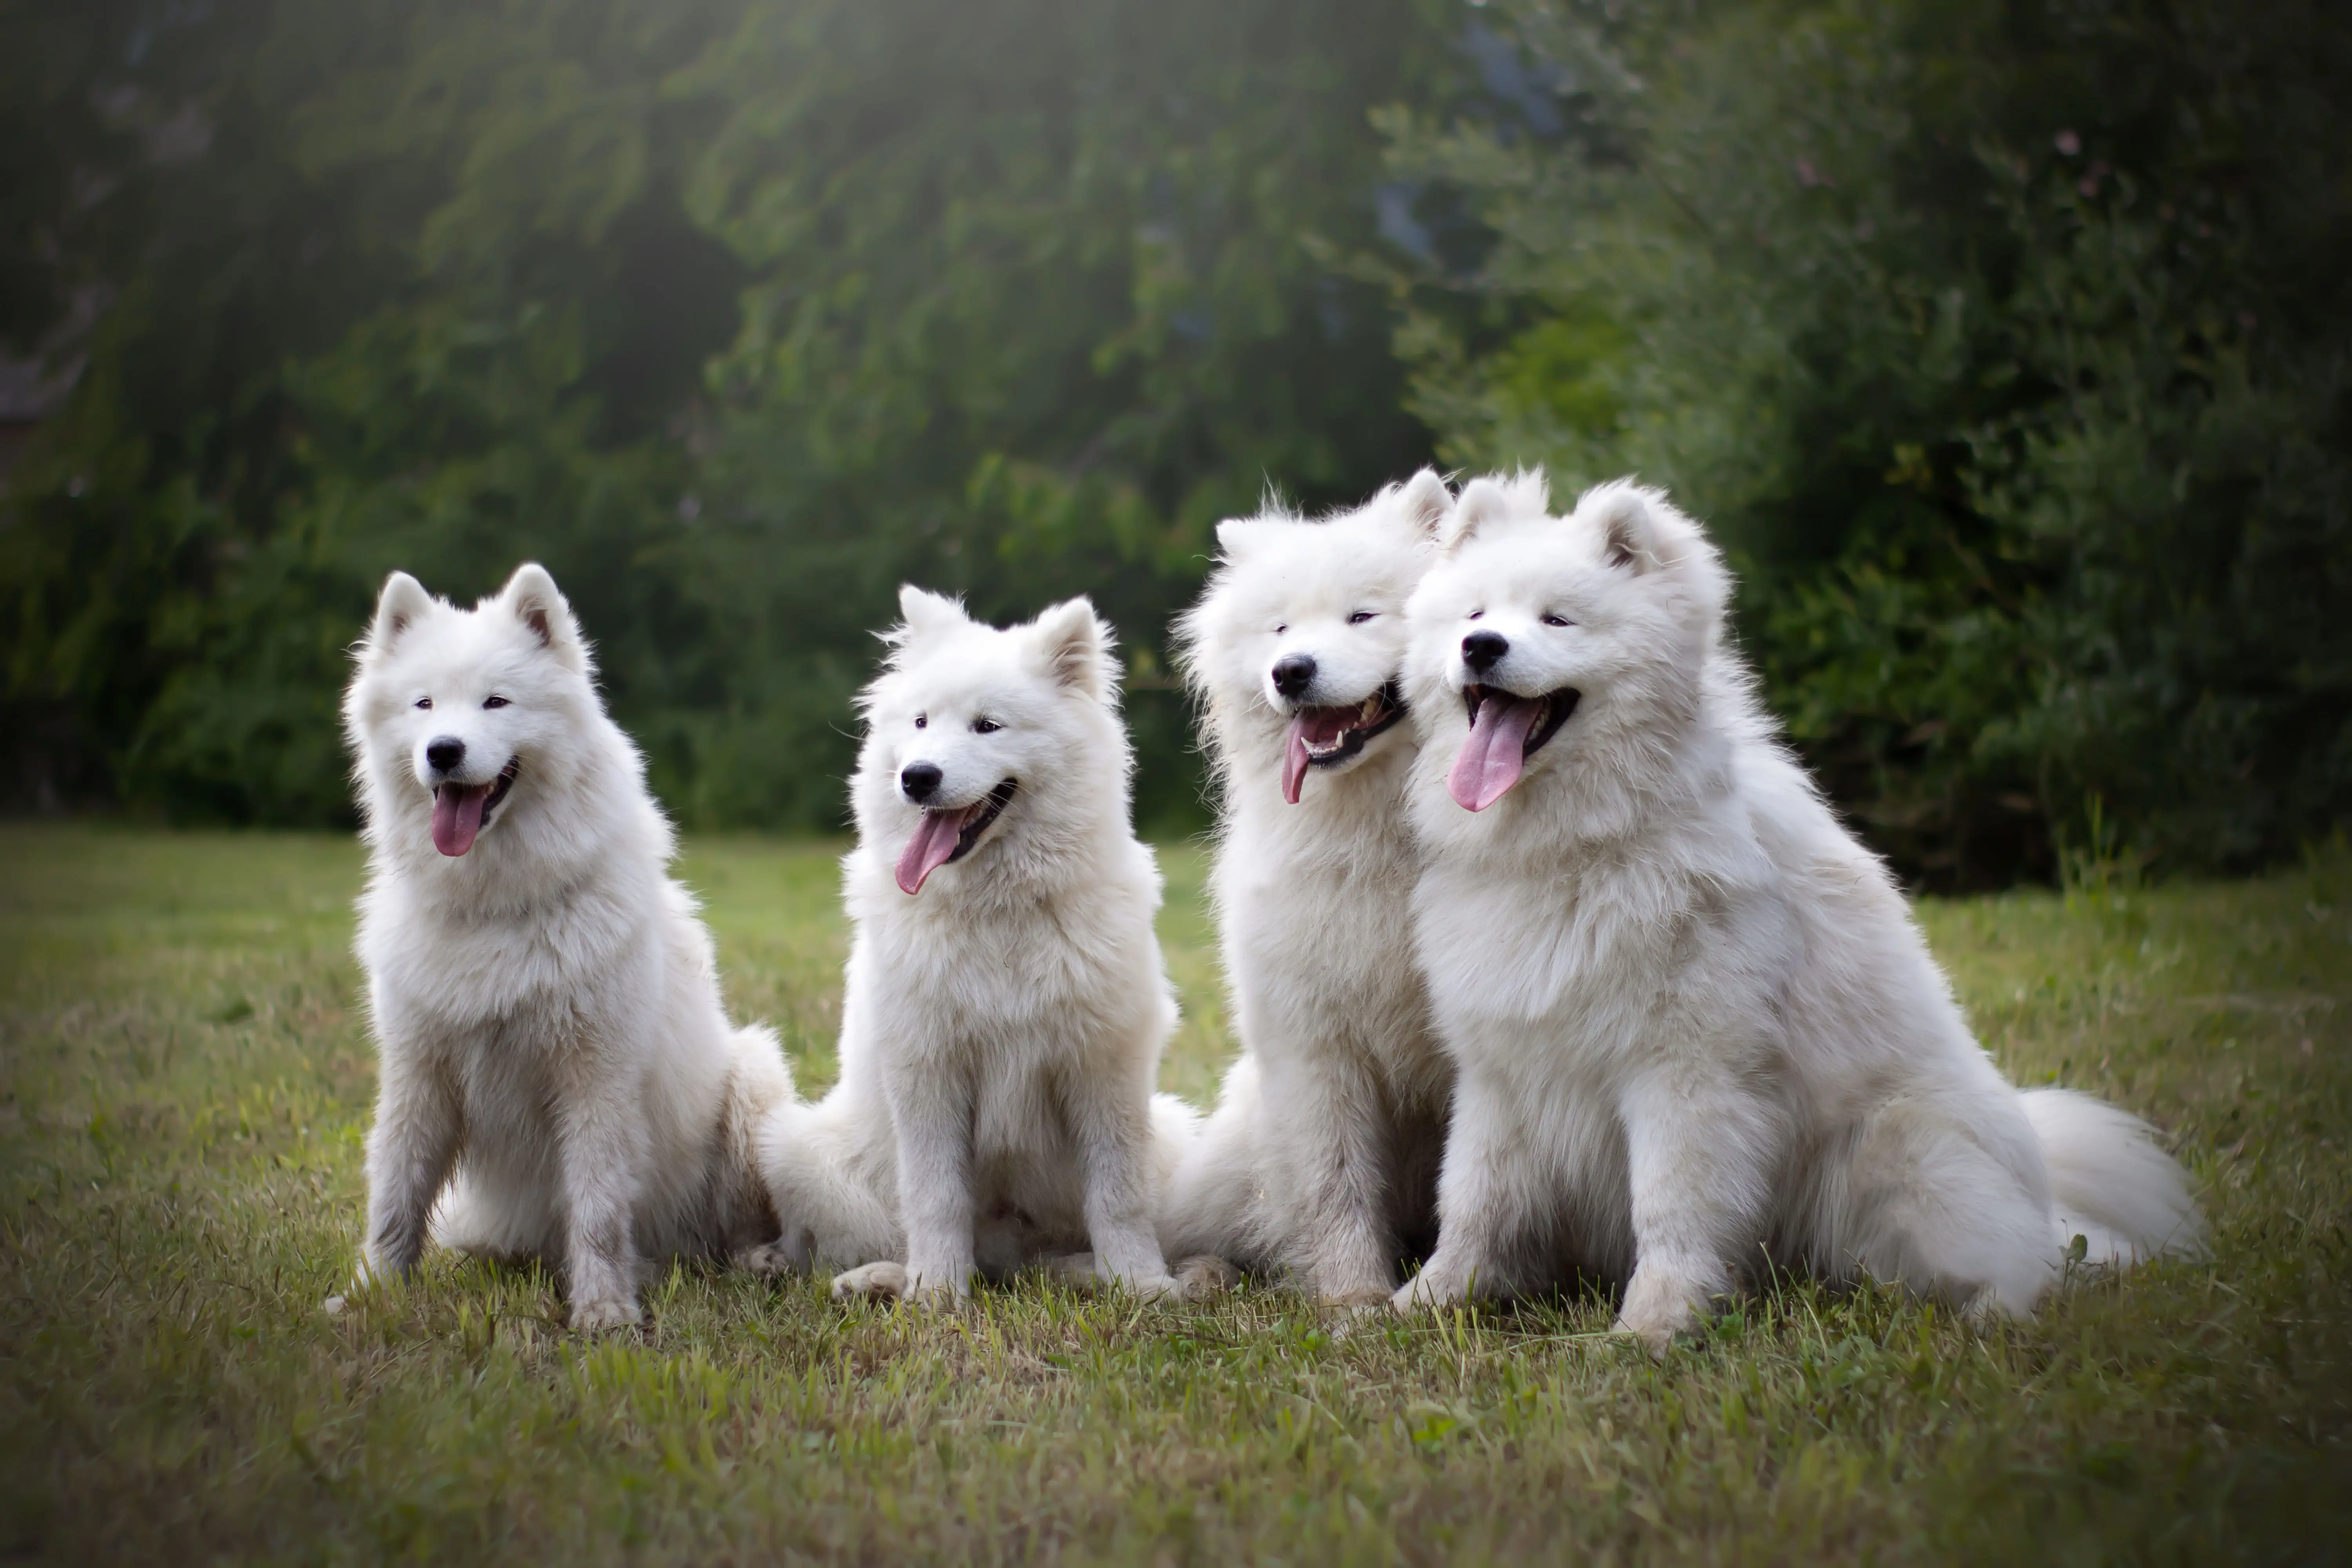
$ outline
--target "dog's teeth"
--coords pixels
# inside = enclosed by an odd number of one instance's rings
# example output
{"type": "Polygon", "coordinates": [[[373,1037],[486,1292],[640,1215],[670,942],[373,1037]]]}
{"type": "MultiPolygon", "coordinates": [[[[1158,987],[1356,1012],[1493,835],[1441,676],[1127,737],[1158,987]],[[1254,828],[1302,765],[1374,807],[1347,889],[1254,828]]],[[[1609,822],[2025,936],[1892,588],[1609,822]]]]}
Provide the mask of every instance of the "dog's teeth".
{"type": "Polygon", "coordinates": [[[1360,718],[1363,722],[1370,722],[1377,714],[1381,700],[1379,694],[1376,693],[1365,700],[1360,708],[1360,718]]]}

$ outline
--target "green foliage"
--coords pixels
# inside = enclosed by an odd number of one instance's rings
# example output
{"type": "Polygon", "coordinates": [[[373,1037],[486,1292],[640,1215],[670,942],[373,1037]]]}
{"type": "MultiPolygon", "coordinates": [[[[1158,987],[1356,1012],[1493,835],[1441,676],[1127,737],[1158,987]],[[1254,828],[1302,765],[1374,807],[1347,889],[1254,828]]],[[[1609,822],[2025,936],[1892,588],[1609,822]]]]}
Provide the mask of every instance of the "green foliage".
{"type": "MultiPolygon", "coordinates": [[[[961,593],[994,619],[1030,616],[1052,598],[1087,591],[1120,630],[1145,689],[1129,702],[1142,741],[1141,811],[1185,816],[1196,792],[1182,706],[1164,680],[1166,620],[1196,589],[1218,519],[1252,509],[1269,481],[1313,505],[1354,499],[1424,454],[1423,437],[1405,416],[1381,300],[1317,266],[1310,240],[1364,241],[1379,153],[1365,110],[1402,89],[1418,26],[1403,4],[1193,5],[839,1],[746,12],[739,31],[677,87],[724,107],[687,189],[690,209],[748,269],[741,331],[712,368],[701,525],[737,597],[730,623],[761,628],[766,700],[709,732],[706,745],[781,749],[765,766],[715,770],[713,783],[741,793],[802,787],[814,755],[845,763],[838,725],[863,630],[880,622],[902,577],[961,593]]],[[[773,816],[758,794],[712,803],[728,818],[773,816]]]]}
{"type": "Polygon", "coordinates": [[[2052,841],[2101,797],[2143,848],[2174,865],[2238,866],[2279,854],[2337,819],[2352,794],[2352,204],[2342,82],[2352,65],[2352,29],[2336,9],[2294,1],[2151,3],[1568,5],[1502,3],[1485,41],[1488,91],[1451,121],[1399,111],[1387,118],[1397,168],[1433,206],[1483,225],[1488,247],[1468,269],[1427,268],[1400,346],[1418,368],[1414,397],[1449,459],[1471,467],[1546,462],[1565,489],[1632,469],[1671,487],[1725,537],[1746,577],[1744,632],[1794,737],[1873,837],[1916,874],[1969,884],[2048,868],[2052,841]]]}
{"type": "Polygon", "coordinates": [[[1741,632],[1793,737],[1874,844],[1937,886],[2053,876],[2093,802],[2157,868],[2256,865],[2329,829],[2352,800],[2352,22],[2315,0],[1658,0],[1109,3],[921,0],[371,0],[349,5],[101,0],[1,8],[0,342],[80,374],[0,494],[0,800],[120,800],[182,817],[322,823],[348,819],[333,712],[347,645],[389,567],[469,597],[538,556],[580,605],[617,716],[646,746],[657,791],[691,824],[837,825],[854,691],[903,578],[960,592],[997,619],[1090,592],[1129,649],[1141,815],[1162,826],[1198,823],[1200,772],[1162,639],[1204,569],[1213,523],[1276,488],[1310,507],[1352,500],[1437,451],[1464,468],[1544,462],[1564,489],[1632,469],[1669,486],[1724,536],[1744,577],[1741,632]]]}
{"type": "Polygon", "coordinates": [[[1055,595],[1093,592],[1133,654],[1146,814],[1196,820],[1198,772],[1160,645],[1167,615],[1198,585],[1211,525],[1276,481],[1310,505],[1354,498],[1426,456],[1375,291],[1329,277],[1311,251],[1367,242],[1379,150],[1366,110],[1404,89],[1423,26],[1409,5],[953,5],[522,0],[298,7],[231,0],[202,14],[132,3],[79,17],[0,14],[0,38],[76,68],[81,90],[116,105],[41,169],[108,156],[158,204],[90,237],[66,180],[20,193],[58,259],[120,287],[70,405],[10,478],[0,563],[9,726],[24,795],[120,794],[181,816],[323,823],[348,814],[331,720],[341,656],[385,570],[398,564],[454,596],[483,593],[525,556],[549,564],[594,634],[615,713],[647,745],[657,789],[688,821],[835,824],[849,705],[904,577],[967,593],[985,614],[1025,616],[1055,595]],[[215,127],[209,149],[164,167],[128,132],[134,111],[215,127]]]}
{"type": "MultiPolygon", "coordinates": [[[[30,1562],[857,1563],[2301,1563],[2330,1560],[2352,1528],[2343,1441],[2352,1412],[2352,862],[2340,848],[2263,880],[2142,888],[2084,863],[2074,890],[1922,902],[1923,923],[1991,1052],[2017,1078],[2073,1083],[2152,1116],[2173,1136],[2214,1227],[2212,1259],[2073,1279],[2032,1323],[1979,1330],[1892,1294],[1780,1283],[1658,1362],[1608,1334],[1610,1304],[1591,1296],[1409,1321],[1340,1323],[1274,1289],[1157,1311],[1025,1279],[949,1313],[835,1307],[818,1286],[682,1268],[650,1282],[643,1331],[592,1342],[569,1334],[549,1276],[431,1256],[416,1279],[330,1317],[362,1222],[362,1145],[373,1079],[349,925],[361,855],[348,837],[16,826],[1,828],[0,1052],[0,1542],[30,1562]]],[[[829,1082],[844,942],[832,843],[689,840],[681,872],[705,897],[735,1015],[776,1022],[808,1089],[829,1082]]],[[[1201,1102],[1228,1054],[1197,849],[1162,851],[1172,895],[1160,927],[1188,1018],[1161,1081],[1201,1102]]]]}

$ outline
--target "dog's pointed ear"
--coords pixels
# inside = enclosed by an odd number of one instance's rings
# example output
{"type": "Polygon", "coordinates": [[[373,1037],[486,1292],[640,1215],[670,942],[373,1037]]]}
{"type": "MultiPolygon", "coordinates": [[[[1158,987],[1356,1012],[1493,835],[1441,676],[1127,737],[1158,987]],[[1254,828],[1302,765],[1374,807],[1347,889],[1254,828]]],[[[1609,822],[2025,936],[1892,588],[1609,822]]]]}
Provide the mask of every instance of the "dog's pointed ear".
{"type": "Polygon", "coordinates": [[[373,660],[389,654],[405,631],[435,607],[436,602],[415,577],[397,569],[389,574],[381,593],[378,605],[364,643],[364,656],[373,660]]]}
{"type": "Polygon", "coordinates": [[[1454,498],[1443,477],[1431,468],[1423,467],[1401,487],[1399,497],[1402,514],[1409,527],[1423,540],[1434,540],[1440,536],[1454,506],[1454,498]]]}
{"type": "Polygon", "coordinates": [[[1052,605],[1034,622],[1038,648],[1045,668],[1057,681],[1099,701],[1107,700],[1114,690],[1116,675],[1111,663],[1115,638],[1109,627],[1097,616],[1089,599],[1082,596],[1052,605]]]}
{"type": "Polygon", "coordinates": [[[520,565],[499,594],[499,601],[548,649],[570,668],[582,669],[585,668],[585,651],[573,613],[548,571],[535,562],[520,565]]]}
{"type": "Polygon", "coordinates": [[[900,585],[899,605],[902,626],[901,641],[969,624],[969,618],[960,600],[908,584],[900,585]]]}
{"type": "Polygon", "coordinates": [[[1508,515],[1512,499],[1503,484],[1492,478],[1483,477],[1472,480],[1465,486],[1443,521],[1439,541],[1442,550],[1454,552],[1475,537],[1480,529],[1508,515]]]}
{"type": "Polygon", "coordinates": [[[1223,560],[1229,563],[1246,559],[1265,538],[1264,524],[1255,519],[1236,518],[1223,521],[1217,525],[1216,532],[1223,560]]]}
{"type": "Polygon", "coordinates": [[[1629,571],[1637,575],[1658,569],[1664,563],[1658,549],[1657,524],[1649,503],[1649,493],[1635,486],[1630,478],[1595,488],[1579,503],[1578,512],[1601,534],[1603,559],[1612,567],[1629,571]]]}

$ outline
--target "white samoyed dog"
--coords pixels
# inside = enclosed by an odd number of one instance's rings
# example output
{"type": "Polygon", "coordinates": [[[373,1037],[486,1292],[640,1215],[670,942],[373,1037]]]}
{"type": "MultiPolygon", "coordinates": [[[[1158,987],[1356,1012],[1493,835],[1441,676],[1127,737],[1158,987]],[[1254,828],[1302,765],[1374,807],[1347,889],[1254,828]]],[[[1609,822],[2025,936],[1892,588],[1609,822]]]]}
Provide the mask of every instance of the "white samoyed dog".
{"type": "Polygon", "coordinates": [[[1200,601],[1178,626],[1185,676],[1202,705],[1205,735],[1223,796],[1213,888],[1241,1054],[1227,1071],[1217,1107],[1178,1171],[1161,1220],[1170,1253],[1208,1252],[1295,1280],[1328,1304],[1385,1305],[1409,1251],[1427,1251],[1451,1072],[1433,1031],[1412,948],[1411,900],[1420,867],[1404,797],[1414,748],[1400,688],[1405,646],[1404,603],[1430,562],[1453,497],[1439,475],[1426,469],[1355,510],[1316,522],[1276,511],[1220,526],[1221,560],[1200,601]]]}
{"type": "Polygon", "coordinates": [[[2074,1092],[2013,1089],[1975,1042],[1896,886],[1777,742],[1724,627],[1731,584],[1715,549],[1659,492],[1620,481],[1588,491],[1569,518],[1552,518],[1540,473],[1465,487],[1433,567],[1411,599],[1407,690],[1421,734],[1413,806],[1427,860],[1414,900],[1417,942],[1439,1026],[1458,1070],[1433,1257],[1397,1295],[1400,1309],[1556,1283],[1576,1269],[1623,1283],[1619,1326],[1661,1347],[1744,1278],[1795,1264],[1828,1279],[1897,1282],[1981,1315],[2029,1313],[2082,1237],[2091,1261],[2115,1265],[2200,1245],[2200,1227],[2181,1172],[2131,1115],[2074,1092]]]}
{"type": "Polygon", "coordinates": [[[360,1281],[409,1270],[431,1231],[447,1247],[549,1261],[565,1272],[573,1327],[593,1331],[638,1321],[637,1291],[648,1260],[676,1255],[729,1255],[772,1238],[775,1220],[752,1152],[760,1117],[793,1094],[776,1037],[765,1027],[732,1028],[723,1011],[709,940],[689,895],[666,874],[675,850],[670,826],[645,788],[640,755],[602,708],[582,633],[549,574],[526,563],[499,594],[467,612],[432,596],[410,575],[395,572],[385,584],[343,706],[371,858],[357,940],[379,1051],[379,1096],[365,1160],[370,1194],[360,1281]]]}
{"type": "Polygon", "coordinates": [[[838,1086],[820,1102],[772,1110],[761,1138],[761,1160],[783,1228],[760,1265],[772,1274],[813,1264],[840,1269],[835,1295],[961,1299],[976,1272],[995,1279],[1038,1263],[1160,1296],[1177,1289],[1153,1230],[1154,1204],[1190,1132],[1191,1112],[1152,1093],[1160,1052],[1177,1017],[1152,925],[1161,889],[1155,858],[1129,826],[1129,747],[1118,710],[1111,634],[1083,598],[1055,605],[1031,623],[1003,630],[971,621],[956,601],[908,586],[885,669],[861,698],[866,732],[851,790],[859,842],[843,862],[845,900],[855,930],[845,975],[838,1086]]]}

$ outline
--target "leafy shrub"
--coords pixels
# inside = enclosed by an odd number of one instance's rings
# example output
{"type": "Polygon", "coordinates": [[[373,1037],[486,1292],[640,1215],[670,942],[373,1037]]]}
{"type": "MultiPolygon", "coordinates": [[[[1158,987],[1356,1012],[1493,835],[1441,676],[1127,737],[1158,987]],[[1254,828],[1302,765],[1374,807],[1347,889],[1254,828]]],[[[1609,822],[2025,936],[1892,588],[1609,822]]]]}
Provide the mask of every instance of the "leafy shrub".
{"type": "Polygon", "coordinates": [[[1746,576],[1742,630],[1791,733],[1867,832],[1911,874],[1948,885],[2049,873],[2053,845],[2102,800],[2142,852],[2184,867],[2247,865],[2338,821],[2352,795],[2352,403],[2346,398],[2352,279],[2351,125],[2337,88],[2352,62],[2352,29],[2331,9],[2291,3],[1598,5],[1504,2],[1488,34],[1547,94],[1543,117],[1493,87],[1449,117],[1396,112],[1386,119],[1396,171],[1424,204],[1469,215],[1487,237],[1472,268],[1422,267],[1401,346],[1416,365],[1415,404],[1461,465],[1549,464],[1565,488],[1632,470],[1667,484],[1717,528],[1746,576]]]}

